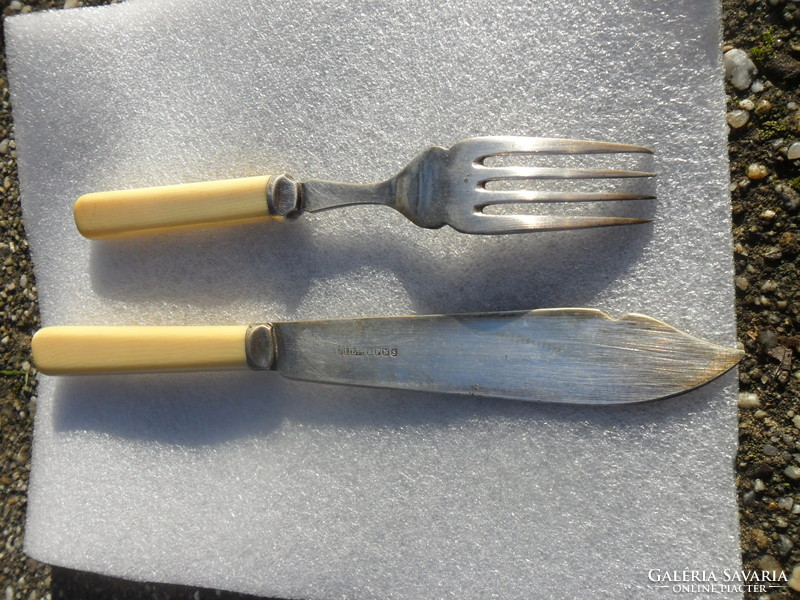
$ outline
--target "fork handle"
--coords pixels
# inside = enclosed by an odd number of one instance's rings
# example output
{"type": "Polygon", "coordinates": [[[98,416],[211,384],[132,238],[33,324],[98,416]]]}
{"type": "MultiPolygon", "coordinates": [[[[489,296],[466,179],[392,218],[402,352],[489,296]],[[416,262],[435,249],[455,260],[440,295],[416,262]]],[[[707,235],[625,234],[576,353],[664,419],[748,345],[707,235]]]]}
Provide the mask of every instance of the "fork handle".
{"type": "Polygon", "coordinates": [[[79,197],[74,206],[74,218],[79,231],[86,238],[98,240],[112,239],[144,234],[176,231],[288,218],[298,213],[300,206],[300,184],[287,175],[262,176],[135,189],[90,193],[79,197]]]}

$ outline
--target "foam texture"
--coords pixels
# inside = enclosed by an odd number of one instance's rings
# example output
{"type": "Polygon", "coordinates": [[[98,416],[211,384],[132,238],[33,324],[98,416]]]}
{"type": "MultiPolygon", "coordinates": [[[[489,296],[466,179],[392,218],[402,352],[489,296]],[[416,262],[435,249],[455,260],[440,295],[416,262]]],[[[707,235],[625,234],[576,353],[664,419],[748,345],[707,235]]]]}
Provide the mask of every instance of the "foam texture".
{"type": "MultiPolygon", "coordinates": [[[[578,306],[646,314],[716,343],[735,344],[724,100],[719,50],[719,8],[714,1],[652,0],[393,2],[133,0],[125,4],[11,17],[6,31],[24,213],[36,270],[43,324],[241,324],[269,320],[578,306]],[[594,210],[654,217],[653,224],[638,227],[482,238],[418,228],[387,208],[357,207],[303,216],[295,221],[101,243],[82,240],[70,219],[74,198],[90,191],[273,173],[363,182],[389,177],[426,146],[450,144],[472,135],[541,135],[638,143],[654,148],[658,201],[594,210]]],[[[622,407],[570,407],[294,383],[272,373],[41,378],[25,545],[30,556],[49,563],[141,580],[184,583],[289,598],[662,598],[665,591],[649,588],[648,569],[738,568],[738,529],[732,465],[736,444],[735,373],[677,399],[622,407]]]]}

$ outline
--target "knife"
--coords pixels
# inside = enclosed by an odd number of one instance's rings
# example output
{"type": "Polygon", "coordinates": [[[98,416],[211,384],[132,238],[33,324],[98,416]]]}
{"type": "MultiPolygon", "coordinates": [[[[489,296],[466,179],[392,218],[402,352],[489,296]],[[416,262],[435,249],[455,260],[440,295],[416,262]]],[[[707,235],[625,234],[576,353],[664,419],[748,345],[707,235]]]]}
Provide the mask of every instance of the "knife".
{"type": "Polygon", "coordinates": [[[677,395],[707,383],[734,367],[742,356],[742,350],[713,344],[682,332],[658,320],[634,314],[615,319],[596,309],[542,309],[538,310],[439,315],[277,322],[245,326],[199,326],[45,327],[32,340],[34,362],[41,373],[55,375],[234,369],[275,370],[289,379],[328,383],[559,403],[612,404],[638,402],[677,395]]]}

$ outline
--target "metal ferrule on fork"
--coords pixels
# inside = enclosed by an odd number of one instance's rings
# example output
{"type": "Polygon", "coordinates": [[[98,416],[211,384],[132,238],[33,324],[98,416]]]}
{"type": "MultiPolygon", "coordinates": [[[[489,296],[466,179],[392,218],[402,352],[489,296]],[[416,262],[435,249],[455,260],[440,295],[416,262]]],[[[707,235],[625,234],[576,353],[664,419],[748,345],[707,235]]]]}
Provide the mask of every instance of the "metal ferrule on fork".
{"type": "Polygon", "coordinates": [[[270,176],[267,186],[266,195],[267,209],[269,213],[279,217],[290,218],[298,216],[302,211],[301,196],[302,185],[287,174],[276,175],[270,176]]]}

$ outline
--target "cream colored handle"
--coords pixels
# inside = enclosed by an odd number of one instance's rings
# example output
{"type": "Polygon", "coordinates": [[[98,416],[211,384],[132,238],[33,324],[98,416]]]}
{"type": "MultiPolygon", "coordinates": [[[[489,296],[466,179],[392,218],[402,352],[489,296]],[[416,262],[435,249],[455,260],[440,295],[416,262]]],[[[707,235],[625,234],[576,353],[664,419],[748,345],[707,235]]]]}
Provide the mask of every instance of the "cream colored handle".
{"type": "Polygon", "coordinates": [[[79,197],[74,206],[75,222],[81,234],[90,239],[100,240],[125,237],[142,234],[257,222],[280,218],[297,207],[271,208],[270,193],[274,193],[276,181],[284,203],[287,195],[296,194],[288,200],[297,203],[297,183],[284,176],[259,176],[244,178],[105,192],[90,193],[79,197]]]}
{"type": "Polygon", "coordinates": [[[57,326],[44,328],[37,332],[32,339],[32,348],[35,365],[42,374],[57,375],[202,370],[248,369],[245,342],[247,326],[130,326],[113,327],[93,326],[57,326]]]}

